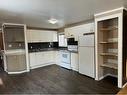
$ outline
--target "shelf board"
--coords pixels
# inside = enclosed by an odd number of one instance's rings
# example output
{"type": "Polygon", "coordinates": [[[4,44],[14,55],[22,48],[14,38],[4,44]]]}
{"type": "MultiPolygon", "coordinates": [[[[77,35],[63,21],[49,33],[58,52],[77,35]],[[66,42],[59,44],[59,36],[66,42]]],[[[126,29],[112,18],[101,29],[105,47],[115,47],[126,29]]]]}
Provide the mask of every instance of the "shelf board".
{"type": "Polygon", "coordinates": [[[118,54],[116,53],[100,53],[101,56],[114,56],[118,57],[118,54]]]}
{"type": "Polygon", "coordinates": [[[115,26],[114,27],[102,28],[101,27],[100,31],[106,31],[117,30],[118,28],[119,27],[115,26]]]}
{"type": "Polygon", "coordinates": [[[103,67],[105,67],[113,69],[118,69],[118,65],[114,63],[105,63],[100,65],[103,67]]]}
{"type": "Polygon", "coordinates": [[[100,44],[115,44],[119,42],[117,42],[113,41],[115,42],[100,42],[100,44]]]}

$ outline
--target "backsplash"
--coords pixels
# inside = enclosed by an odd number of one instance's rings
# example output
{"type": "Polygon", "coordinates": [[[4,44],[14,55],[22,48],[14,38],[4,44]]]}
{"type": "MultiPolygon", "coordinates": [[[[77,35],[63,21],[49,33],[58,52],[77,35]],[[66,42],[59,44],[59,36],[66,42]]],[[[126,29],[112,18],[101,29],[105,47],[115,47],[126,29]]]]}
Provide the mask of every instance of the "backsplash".
{"type": "Polygon", "coordinates": [[[28,43],[28,49],[30,50],[34,49],[38,49],[51,48],[58,48],[58,42],[44,42],[42,43],[28,43]]]}

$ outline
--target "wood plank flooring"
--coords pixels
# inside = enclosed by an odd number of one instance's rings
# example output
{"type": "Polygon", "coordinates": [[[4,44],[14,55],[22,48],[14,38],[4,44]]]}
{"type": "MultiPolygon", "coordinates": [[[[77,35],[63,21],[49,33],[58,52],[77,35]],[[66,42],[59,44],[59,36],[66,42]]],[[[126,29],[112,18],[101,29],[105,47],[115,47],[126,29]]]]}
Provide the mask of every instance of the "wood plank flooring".
{"type": "Polygon", "coordinates": [[[0,94],[94,94],[92,95],[99,94],[117,94],[119,90],[117,87],[116,81],[118,81],[115,78],[109,77],[103,80],[98,82],[91,78],[85,76],[73,71],[62,68],[56,65],[53,65],[33,70],[31,72],[18,75],[7,75],[6,73],[2,72],[0,72],[0,94]]]}
{"type": "Polygon", "coordinates": [[[116,95],[127,95],[127,86],[124,87],[124,88],[120,90],[120,92],[116,95]]]}

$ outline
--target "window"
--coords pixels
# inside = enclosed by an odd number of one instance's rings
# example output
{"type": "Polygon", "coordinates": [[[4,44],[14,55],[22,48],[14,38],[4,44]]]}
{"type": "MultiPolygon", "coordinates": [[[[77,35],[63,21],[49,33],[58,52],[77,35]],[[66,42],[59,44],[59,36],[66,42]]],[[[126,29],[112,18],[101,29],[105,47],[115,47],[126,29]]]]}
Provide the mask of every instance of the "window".
{"type": "Polygon", "coordinates": [[[59,47],[67,47],[67,39],[66,39],[64,34],[59,34],[59,47]]]}

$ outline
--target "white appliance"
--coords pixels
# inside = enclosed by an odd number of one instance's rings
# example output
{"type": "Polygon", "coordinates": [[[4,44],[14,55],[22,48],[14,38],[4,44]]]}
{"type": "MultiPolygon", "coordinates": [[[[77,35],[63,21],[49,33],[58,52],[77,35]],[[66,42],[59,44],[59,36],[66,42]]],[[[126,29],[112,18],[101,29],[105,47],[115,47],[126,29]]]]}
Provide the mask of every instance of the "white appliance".
{"type": "Polygon", "coordinates": [[[69,51],[65,50],[61,50],[60,53],[60,66],[68,69],[71,69],[71,53],[69,51]]]}
{"type": "Polygon", "coordinates": [[[79,37],[79,48],[78,46],[79,52],[79,73],[80,73],[87,76],[94,78],[95,78],[95,62],[94,58],[95,60],[94,55],[95,57],[94,53],[95,55],[94,50],[94,46],[95,48],[94,43],[94,33],[88,33],[84,34],[84,36],[79,37]]]}

